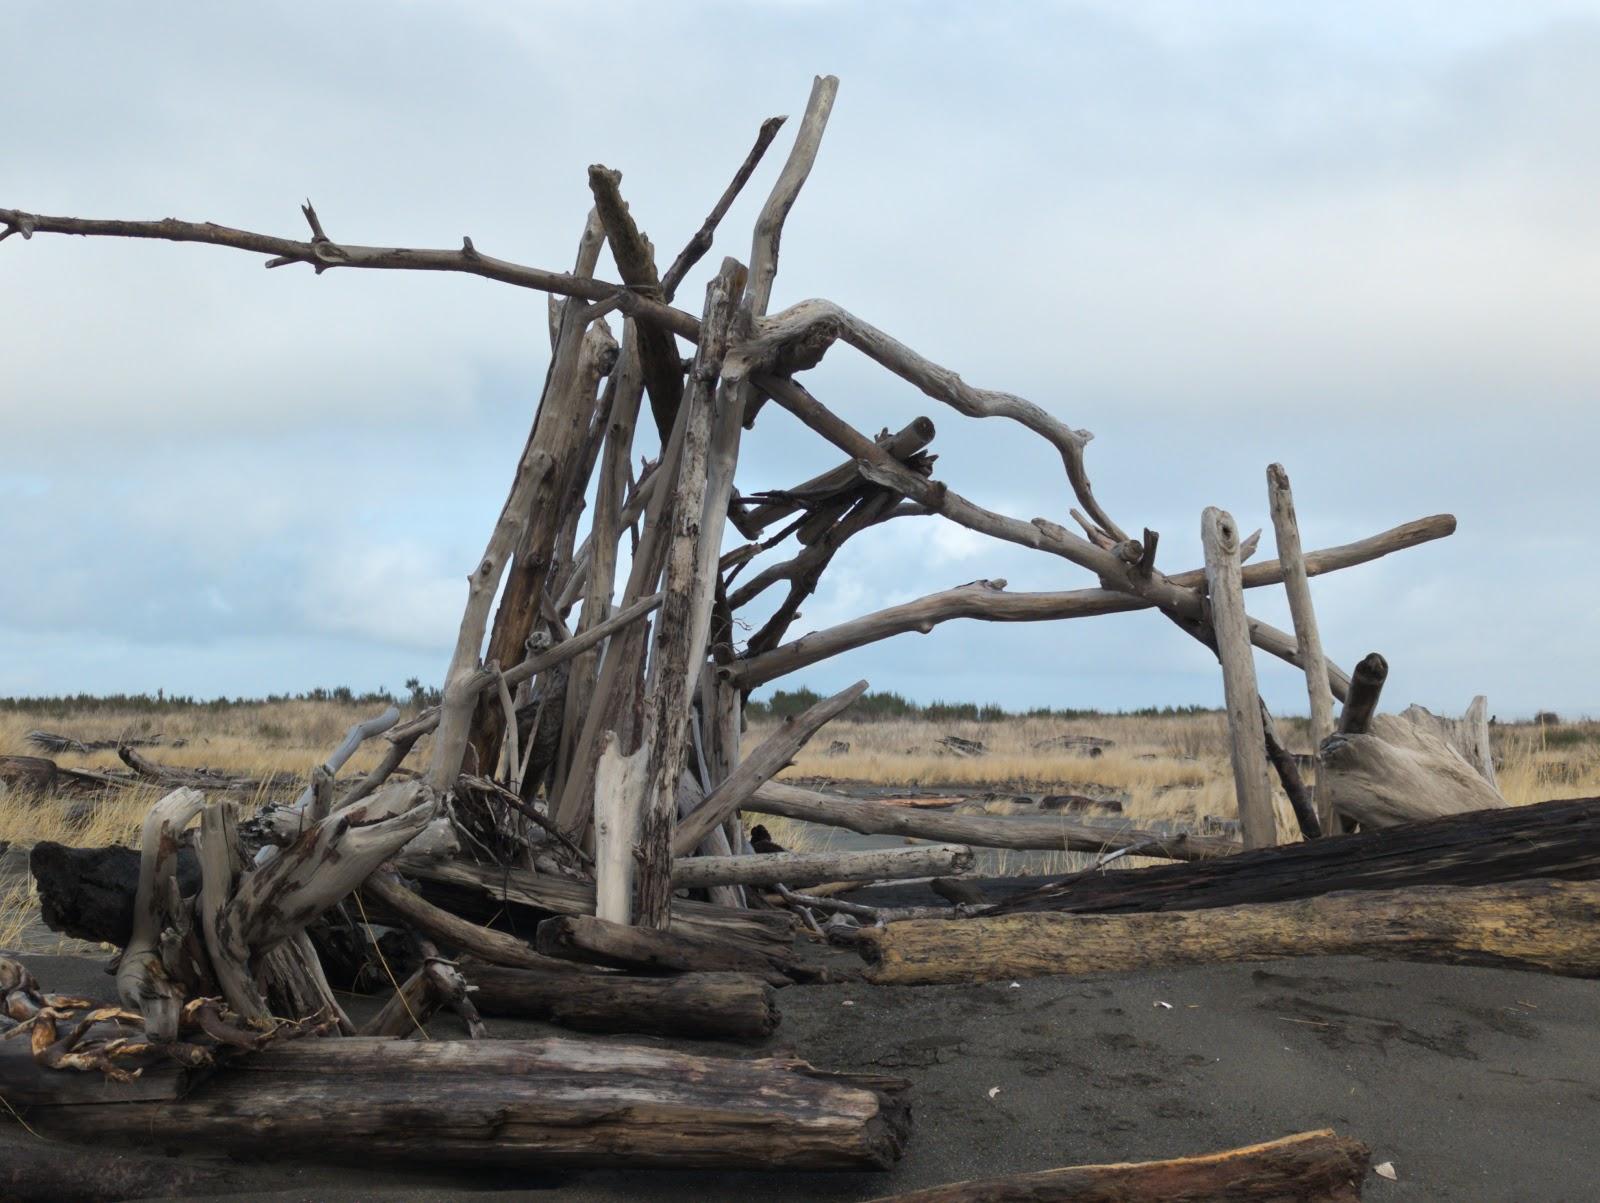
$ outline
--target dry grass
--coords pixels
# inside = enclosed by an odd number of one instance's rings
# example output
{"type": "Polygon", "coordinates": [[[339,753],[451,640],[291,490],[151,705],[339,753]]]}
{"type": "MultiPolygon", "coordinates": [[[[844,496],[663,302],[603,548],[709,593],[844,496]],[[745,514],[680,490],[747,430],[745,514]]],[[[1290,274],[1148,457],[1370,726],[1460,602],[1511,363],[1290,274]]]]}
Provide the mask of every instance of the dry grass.
{"type": "MultiPolygon", "coordinates": [[[[1220,714],[1163,717],[1108,716],[1094,719],[1022,718],[998,722],[836,722],[819,735],[784,774],[788,779],[917,789],[947,786],[973,798],[990,792],[1000,797],[966,806],[1000,814],[1014,808],[1006,793],[1078,793],[1118,800],[1135,823],[1168,820],[1191,823],[1233,813],[1233,790],[1220,714]],[[1063,735],[1091,735],[1115,741],[1100,757],[1039,747],[1063,735]],[[956,757],[937,745],[946,734],[983,742],[988,750],[978,757],[956,757]],[[829,753],[835,740],[850,744],[848,752],[829,753]]],[[[40,755],[24,737],[38,727],[86,739],[159,735],[187,740],[186,746],[145,749],[158,762],[264,776],[279,772],[306,773],[338,744],[348,727],[374,713],[372,705],[298,701],[222,708],[176,707],[166,711],[0,712],[0,754],[40,755]]],[[[1600,722],[1551,726],[1503,725],[1494,730],[1502,790],[1515,805],[1552,798],[1600,795],[1600,722]]],[[[111,794],[70,816],[71,800],[22,797],[0,788],[0,840],[24,849],[41,839],[83,844],[134,843],[142,817],[159,792],[154,787],[111,794]]],[[[22,878],[0,876],[0,947],[16,947],[34,914],[31,884],[22,878]]],[[[1081,855],[998,852],[984,854],[983,872],[1065,872],[1082,865],[1081,855]]],[[[779,841],[797,848],[822,848],[848,835],[768,817],[763,820],[779,841]]],[[[119,766],[114,750],[56,758],[69,767],[104,768],[119,766]]],[[[1292,747],[1305,748],[1304,722],[1279,721],[1292,747]]],[[[1295,830],[1285,799],[1278,795],[1280,832],[1289,839],[1295,830]]],[[[369,746],[355,757],[348,772],[372,765],[381,749],[369,746]]],[[[771,729],[756,725],[746,735],[751,748],[771,729]]]]}

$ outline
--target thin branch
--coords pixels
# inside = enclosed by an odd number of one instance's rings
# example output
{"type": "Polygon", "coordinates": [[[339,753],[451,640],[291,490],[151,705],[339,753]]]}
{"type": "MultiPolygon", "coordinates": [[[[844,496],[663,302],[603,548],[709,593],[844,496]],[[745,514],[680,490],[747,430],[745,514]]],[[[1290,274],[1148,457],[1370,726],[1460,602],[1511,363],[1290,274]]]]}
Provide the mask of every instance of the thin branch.
{"type": "Polygon", "coordinates": [[[34,233],[153,239],[221,246],[271,256],[269,268],[304,262],[320,271],[335,267],[464,273],[527,289],[598,302],[610,302],[627,315],[651,322],[691,341],[698,336],[699,321],[691,315],[615,284],[541,269],[483,255],[467,240],[460,250],[376,247],[317,241],[297,241],[214,224],[168,218],[155,221],[76,218],[35,214],[13,209],[0,209],[1,239],[17,232],[28,238],[34,233]]]}
{"type": "Polygon", "coordinates": [[[757,324],[756,337],[738,350],[754,369],[781,376],[816,365],[834,341],[844,341],[930,397],[943,402],[968,417],[1007,417],[1046,439],[1060,454],[1074,494],[1092,519],[1116,543],[1129,538],[1096,501],[1084,462],[1084,447],[1094,437],[1089,431],[1074,429],[1034,403],[1014,394],[972,387],[956,373],[932,361],[829,300],[807,300],[757,324]]]}
{"type": "Polygon", "coordinates": [[[715,230],[753,173],[780,128],[788,119],[784,116],[774,116],[762,122],[756,141],[730,183],[699,229],[682,250],[660,281],[665,300],[671,301],[684,277],[712,246],[715,230]]]}

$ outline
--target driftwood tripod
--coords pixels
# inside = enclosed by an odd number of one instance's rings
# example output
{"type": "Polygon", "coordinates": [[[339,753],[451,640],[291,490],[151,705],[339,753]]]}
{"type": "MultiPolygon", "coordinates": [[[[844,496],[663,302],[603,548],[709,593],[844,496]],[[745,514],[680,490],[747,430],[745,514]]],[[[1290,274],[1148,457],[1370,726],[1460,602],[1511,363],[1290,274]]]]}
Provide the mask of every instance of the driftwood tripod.
{"type": "MultiPolygon", "coordinates": [[[[602,1030],[671,1031],[675,1022],[746,1032],[771,1030],[764,983],[794,980],[791,915],[745,908],[745,886],[958,873],[971,855],[960,847],[780,858],[751,851],[737,819],[743,809],[978,846],[1138,850],[1186,861],[1236,851],[1234,841],[1057,817],[1032,821],[882,812],[773,782],[803,744],[865,691],[864,681],[794,717],[754,749],[741,748],[742,708],[752,689],[857,647],[959,618],[1030,623],[1152,608],[1215,651],[1223,670],[1244,846],[1278,843],[1266,756],[1293,770],[1257,694],[1253,648],[1304,669],[1316,743],[1334,734],[1333,701],[1347,700],[1345,741],[1361,739],[1362,682],[1324,657],[1306,580],[1452,534],[1452,516],[1429,516],[1339,547],[1302,551],[1287,476],[1276,464],[1267,473],[1279,558],[1246,565],[1258,542],[1218,509],[1203,514],[1204,567],[1168,574],[1157,567],[1158,532],[1118,523],[1092,490],[1084,455],[1091,436],[1026,398],[975,386],[830,300],[808,300],[769,314],[783,226],[816,160],[838,85],[817,78],[791,148],[757,220],[746,261],[722,260],[696,313],[674,305],[677,292],[784,123],[771,118],[701,226],[666,267],[623,198],[618,171],[589,168],[593,200],[570,272],[498,260],[465,237],[457,249],[380,248],[333,240],[308,202],[306,241],[193,222],[83,219],[0,209],[0,237],[58,234],[198,242],[268,256],[266,267],[458,272],[549,295],[550,365],[526,445],[481,559],[472,572],[439,706],[401,724],[396,713],[357,729],[293,802],[247,818],[186,780],[149,813],[130,917],[77,914],[64,922],[125,944],[117,986],[127,1013],[100,1024],[143,1022],[141,1057],[203,1036],[193,1001],[220,994],[238,1025],[320,1016],[350,1034],[309,929],[351,911],[413,934],[419,965],[370,1032],[389,1034],[434,1005],[477,1012],[442,944],[493,967],[494,997],[530,998],[602,1030]],[[1047,442],[1062,459],[1065,513],[1028,520],[985,509],[935,477],[930,418],[872,436],[841,419],[802,380],[840,342],[967,419],[1005,418],[1047,442]],[[985,579],[791,638],[801,607],[853,535],[907,517],[946,521],[1065,560],[1090,574],[1081,590],[1018,594],[985,579]],[[741,440],[770,402],[840,451],[838,467],[788,488],[735,489],[741,440]],[[1247,590],[1282,584],[1292,604],[1293,634],[1248,614],[1247,590]],[[535,944],[488,926],[482,913],[512,908],[544,920],[535,944]],[[378,768],[355,780],[337,776],[356,745],[382,736],[388,746],[378,768]],[[616,970],[686,972],[670,992],[616,970]],[[744,641],[740,616],[782,596],[744,641]],[[620,281],[595,277],[601,247],[609,246],[620,281]],[[197,853],[184,848],[183,829],[200,814],[197,853]],[[655,453],[636,478],[631,466],[640,447],[655,453]]],[[[899,1147],[894,1089],[863,1080],[836,1145],[794,1152],[795,1164],[879,1164],[899,1147]]],[[[1312,800],[1290,787],[1306,835],[1335,830],[1332,790],[1312,800]]],[[[124,1034],[94,1042],[92,1024],[70,1044],[112,1066],[135,1055],[124,1034]]],[[[109,862],[79,863],[59,851],[42,856],[47,873],[112,873],[109,862]]],[[[766,1089],[758,1074],[738,1089],[766,1089]]]]}

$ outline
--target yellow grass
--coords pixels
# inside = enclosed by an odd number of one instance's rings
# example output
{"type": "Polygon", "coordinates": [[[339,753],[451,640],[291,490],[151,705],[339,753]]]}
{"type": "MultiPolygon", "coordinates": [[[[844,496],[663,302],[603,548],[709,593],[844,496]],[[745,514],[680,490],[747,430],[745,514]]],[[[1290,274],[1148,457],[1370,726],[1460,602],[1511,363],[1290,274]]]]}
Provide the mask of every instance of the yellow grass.
{"type": "MultiPolygon", "coordinates": [[[[1014,809],[1006,794],[1074,793],[1116,798],[1134,823],[1233,816],[1233,789],[1221,715],[1203,714],[1166,717],[1022,718],[997,722],[837,721],[817,736],[783,775],[790,780],[921,789],[948,786],[968,798],[967,810],[999,814],[1014,809]],[[1048,740],[1068,734],[1093,735],[1115,741],[1098,757],[1037,747],[1048,740]],[[985,743],[986,754],[958,758],[937,746],[946,734],[985,743]],[[850,744],[848,752],[829,754],[835,740],[850,744]]],[[[116,711],[0,712],[0,754],[42,755],[24,739],[36,727],[89,740],[155,734],[188,740],[184,747],[157,746],[144,751],[160,763],[217,769],[257,777],[284,771],[304,776],[338,744],[351,724],[372,716],[373,705],[294,701],[213,709],[204,707],[116,711]]],[[[1537,727],[1525,723],[1495,728],[1501,790],[1515,805],[1552,798],[1600,795],[1600,723],[1537,727]]],[[[144,788],[105,795],[68,822],[72,799],[23,797],[0,789],[0,841],[25,848],[42,839],[89,845],[135,841],[142,817],[160,791],[144,788]]],[[[28,882],[0,878],[0,947],[15,945],[34,908],[28,882]]],[[[1066,872],[1082,863],[1081,856],[999,852],[985,854],[984,872],[1066,872]]],[[[759,817],[779,841],[796,848],[825,847],[838,836],[832,830],[759,817]]],[[[54,757],[65,767],[120,768],[114,751],[54,757]]],[[[1292,748],[1307,750],[1303,722],[1279,721],[1292,748]]],[[[1291,839],[1296,829],[1282,794],[1278,796],[1280,834],[1291,839]]],[[[382,753],[369,744],[345,772],[363,771],[382,753]]],[[[744,747],[753,748],[772,727],[753,724],[744,747]]]]}

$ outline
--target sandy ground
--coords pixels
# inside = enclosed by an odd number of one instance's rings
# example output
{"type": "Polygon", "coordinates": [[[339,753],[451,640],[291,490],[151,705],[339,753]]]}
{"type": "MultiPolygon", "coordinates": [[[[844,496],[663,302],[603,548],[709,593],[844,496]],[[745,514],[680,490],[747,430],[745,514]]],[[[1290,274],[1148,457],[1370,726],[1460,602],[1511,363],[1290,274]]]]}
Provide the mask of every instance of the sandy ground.
{"type": "MultiPolygon", "coordinates": [[[[1600,1043],[1593,1038],[1600,983],[1513,972],[1337,958],[953,987],[875,987],[858,982],[788,988],[780,994],[783,1024],[764,1052],[790,1048],[823,1068],[867,1068],[911,1078],[914,1126],[904,1161],[886,1174],[540,1172],[490,1179],[377,1165],[311,1169],[259,1162],[246,1167],[254,1199],[355,1201],[557,1197],[577,1203],[623,1200],[857,1200],[946,1181],[1068,1164],[1194,1154],[1327,1125],[1368,1142],[1378,1162],[1393,1161],[1398,1182],[1368,1176],[1367,1199],[1583,1201],[1600,1193],[1600,1043]]],[[[99,961],[30,956],[29,963],[48,989],[102,993],[110,986],[99,961]]],[[[490,1021],[496,1037],[556,1033],[540,1024],[490,1021]]],[[[701,1045],[702,1051],[748,1057],[749,1047],[701,1045]]]]}

